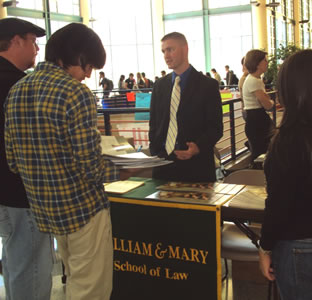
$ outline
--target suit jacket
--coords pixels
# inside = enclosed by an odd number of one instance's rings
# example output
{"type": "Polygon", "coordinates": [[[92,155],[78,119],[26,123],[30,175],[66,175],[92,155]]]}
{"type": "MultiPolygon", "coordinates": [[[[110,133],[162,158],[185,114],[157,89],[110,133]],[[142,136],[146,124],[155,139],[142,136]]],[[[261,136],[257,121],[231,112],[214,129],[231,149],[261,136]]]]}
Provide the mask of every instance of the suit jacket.
{"type": "Polygon", "coordinates": [[[233,81],[233,72],[234,71],[230,70],[226,73],[226,85],[231,85],[233,84],[232,79],[233,81]]]}
{"type": "Polygon", "coordinates": [[[29,208],[29,204],[27,198],[23,183],[19,175],[12,173],[9,168],[7,163],[5,151],[4,132],[4,104],[8,93],[10,89],[15,83],[26,75],[25,73],[18,69],[10,62],[4,58],[5,57],[0,56],[0,164],[1,186],[1,191],[0,204],[5,206],[21,208],[29,208]]]}
{"type": "Polygon", "coordinates": [[[154,168],[152,177],[174,181],[205,182],[212,182],[216,180],[215,170],[214,155],[213,149],[216,143],[223,135],[222,106],[218,83],[215,79],[208,78],[191,67],[185,87],[182,91],[177,116],[178,134],[177,138],[176,149],[187,149],[186,142],[194,142],[199,147],[200,153],[188,160],[178,160],[173,152],[168,158],[165,148],[165,145],[169,123],[170,106],[171,96],[173,86],[172,79],[172,73],[160,79],[155,83],[152,94],[150,116],[150,129],[149,133],[150,147],[150,151],[152,155],[156,155],[175,161],[171,165],[154,168]]]}

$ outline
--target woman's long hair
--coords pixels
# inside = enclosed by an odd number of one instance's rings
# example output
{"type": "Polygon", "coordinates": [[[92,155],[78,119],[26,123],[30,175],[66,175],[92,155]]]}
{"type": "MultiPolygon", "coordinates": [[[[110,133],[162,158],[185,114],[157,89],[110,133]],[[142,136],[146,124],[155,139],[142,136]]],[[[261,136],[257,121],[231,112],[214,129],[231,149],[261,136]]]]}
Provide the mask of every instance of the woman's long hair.
{"type": "Polygon", "coordinates": [[[278,159],[281,166],[288,167],[295,159],[296,163],[309,163],[311,160],[312,146],[312,60],[312,50],[302,50],[288,57],[282,65],[279,72],[277,84],[278,94],[278,98],[284,109],[283,117],[280,125],[272,141],[269,151],[275,152],[274,157],[278,159]]]}

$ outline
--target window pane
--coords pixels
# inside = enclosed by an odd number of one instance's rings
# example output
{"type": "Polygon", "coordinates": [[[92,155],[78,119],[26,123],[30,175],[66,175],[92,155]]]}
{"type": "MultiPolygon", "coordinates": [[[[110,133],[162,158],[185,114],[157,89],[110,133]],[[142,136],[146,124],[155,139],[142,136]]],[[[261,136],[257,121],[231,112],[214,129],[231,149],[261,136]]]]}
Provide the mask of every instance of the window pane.
{"type": "Polygon", "coordinates": [[[276,46],[278,49],[279,45],[287,46],[286,45],[286,22],[281,19],[277,19],[276,22],[276,46]]]}
{"type": "Polygon", "coordinates": [[[178,13],[181,12],[194,11],[201,10],[202,8],[202,0],[191,0],[193,1],[187,0],[165,0],[163,1],[164,9],[164,14],[178,13]]]}
{"type": "Polygon", "coordinates": [[[287,0],[287,11],[286,13],[288,18],[289,18],[293,19],[294,15],[293,14],[293,0],[287,0]]]}
{"type": "Polygon", "coordinates": [[[41,0],[19,0],[17,6],[17,7],[21,8],[34,9],[39,10],[43,10],[43,1],[41,0]]]}
{"type": "Polygon", "coordinates": [[[251,14],[247,12],[245,13],[238,13],[218,15],[214,15],[209,17],[211,40],[211,67],[216,69],[223,79],[225,76],[225,65],[229,65],[231,70],[239,77],[242,75],[241,59],[252,47],[252,38],[251,25],[247,26],[251,23],[251,14]],[[231,27],[227,25],[231,23],[231,27]]]}
{"type": "MultiPolygon", "coordinates": [[[[107,56],[106,64],[104,67],[105,76],[113,81],[116,88],[121,74],[128,78],[129,73],[145,72],[147,77],[150,77],[153,81],[154,73],[153,42],[152,39],[152,26],[150,1],[142,0],[131,1],[125,0],[93,0],[90,4],[90,9],[91,17],[96,20],[92,23],[92,27],[100,37],[106,50],[107,56]]],[[[94,88],[97,88],[98,72],[95,72],[94,88]]]]}
{"type": "Polygon", "coordinates": [[[69,25],[69,22],[61,21],[55,21],[51,20],[51,34],[52,34],[59,29],[67,25],[68,23],[69,25]]]}
{"type": "Polygon", "coordinates": [[[49,3],[50,7],[50,11],[53,12],[65,14],[74,15],[80,15],[80,11],[79,2],[76,1],[78,0],[50,0],[49,3]]]}
{"type": "Polygon", "coordinates": [[[205,71],[205,59],[204,40],[203,25],[203,21],[201,17],[192,17],[194,18],[189,18],[173,20],[169,20],[165,22],[165,34],[175,31],[179,32],[185,35],[188,42],[189,50],[189,60],[192,65],[199,71],[205,71]]]}
{"type": "Polygon", "coordinates": [[[215,8],[228,7],[242,5],[250,4],[250,0],[209,0],[209,8],[215,8]]]}
{"type": "Polygon", "coordinates": [[[291,23],[290,23],[286,26],[288,27],[287,30],[287,42],[290,43],[294,43],[294,25],[291,23]]]}

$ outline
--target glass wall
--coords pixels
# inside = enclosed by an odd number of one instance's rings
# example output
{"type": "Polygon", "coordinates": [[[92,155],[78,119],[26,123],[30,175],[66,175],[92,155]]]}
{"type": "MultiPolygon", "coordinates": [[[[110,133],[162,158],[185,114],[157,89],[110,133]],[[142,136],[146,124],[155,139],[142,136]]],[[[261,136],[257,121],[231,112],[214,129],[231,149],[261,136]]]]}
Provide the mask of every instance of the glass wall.
{"type": "Polygon", "coordinates": [[[246,7],[240,8],[241,5],[246,5],[250,4],[250,0],[220,0],[196,1],[194,6],[189,6],[194,3],[190,1],[187,7],[187,1],[182,1],[180,8],[177,4],[178,0],[164,0],[164,12],[172,15],[165,16],[165,33],[176,31],[184,33],[189,43],[189,56],[190,62],[195,68],[204,72],[209,71],[210,73],[210,68],[216,68],[223,78],[225,75],[225,70],[224,66],[228,64],[239,77],[241,73],[241,59],[252,46],[252,36],[251,9],[245,13],[246,7]],[[208,24],[204,23],[207,17],[206,15],[207,11],[202,8],[202,15],[198,17],[198,12],[193,13],[201,7],[201,1],[204,7],[208,7],[208,24]],[[173,15],[182,11],[184,15],[173,15]]]}
{"type": "Polygon", "coordinates": [[[185,35],[188,42],[189,50],[189,60],[192,65],[199,71],[205,72],[205,55],[204,44],[203,21],[203,17],[193,17],[189,18],[172,20],[167,20],[165,23],[165,34],[175,31],[180,32],[185,35]]]}
{"type": "MultiPolygon", "coordinates": [[[[155,72],[154,67],[152,28],[151,12],[150,1],[142,0],[131,1],[125,0],[116,0],[112,1],[106,0],[92,0],[91,7],[92,26],[95,31],[101,38],[106,50],[107,58],[104,70],[106,77],[113,80],[115,88],[117,87],[119,78],[123,74],[128,78],[129,73],[145,72],[147,77],[153,80],[155,72]]],[[[98,83],[98,77],[97,75],[94,82],[98,83]]]]}
{"type": "Polygon", "coordinates": [[[201,10],[202,8],[202,0],[191,0],[193,1],[187,0],[165,0],[164,2],[163,0],[164,8],[164,14],[178,13],[183,12],[194,11],[201,10]]]}
{"type": "MultiPolygon", "coordinates": [[[[276,49],[281,45],[285,46],[288,44],[295,44],[295,33],[294,35],[295,30],[294,11],[294,0],[279,0],[280,5],[276,7],[270,8],[267,10],[268,20],[268,51],[270,54],[274,54],[276,49]]],[[[268,4],[272,1],[267,1],[268,4]]]]}
{"type": "Polygon", "coordinates": [[[280,18],[276,20],[276,45],[277,49],[280,45],[286,46],[287,44],[286,36],[286,32],[287,26],[286,28],[286,23],[282,18],[281,20],[280,18]]]}
{"type": "Polygon", "coordinates": [[[79,16],[80,14],[80,9],[79,0],[51,0],[49,1],[50,11],[52,12],[79,16]]]}
{"type": "MultiPolygon", "coordinates": [[[[163,0],[163,16],[165,33],[176,31],[184,33],[189,43],[189,56],[190,62],[197,69],[204,72],[209,68],[216,68],[221,75],[225,76],[224,66],[228,64],[237,75],[241,75],[241,59],[252,46],[251,8],[247,7],[251,0],[163,0]]],[[[155,75],[159,76],[160,71],[154,63],[154,51],[161,54],[158,42],[154,50],[151,6],[152,0],[137,0],[133,1],[123,0],[90,0],[90,25],[101,37],[107,53],[107,59],[104,71],[107,77],[113,80],[116,88],[121,73],[128,77],[129,73],[145,72],[148,78],[154,80],[155,75]]],[[[268,51],[273,54],[279,44],[285,45],[294,41],[295,32],[294,11],[294,0],[280,0],[281,5],[276,8],[267,8],[268,32],[268,51]]],[[[52,33],[72,21],[76,22],[80,15],[79,0],[49,0],[49,6],[52,13],[50,24],[52,33]]],[[[41,27],[45,27],[43,0],[19,0],[17,7],[29,12],[24,15],[30,16],[30,9],[42,13],[42,19],[38,19],[38,14],[28,20],[37,24],[41,27]]],[[[306,47],[311,47],[311,23],[300,24],[300,36],[302,44],[306,47]]],[[[312,0],[299,0],[300,20],[310,20],[312,5],[312,0]]],[[[40,38],[39,42],[40,50],[37,60],[43,60],[44,54],[45,38],[40,38]]],[[[90,83],[92,89],[98,88],[98,72],[95,72],[90,83]]],[[[266,0],[267,4],[273,0],[266,0]]]]}
{"type": "Polygon", "coordinates": [[[18,0],[18,2],[17,7],[22,8],[24,8],[29,9],[29,8],[37,10],[43,10],[43,1],[41,0],[18,0]]]}
{"type": "Polygon", "coordinates": [[[300,25],[301,37],[301,46],[305,48],[309,48],[311,45],[311,29],[312,27],[310,18],[311,16],[311,11],[312,1],[310,0],[301,0],[300,13],[301,18],[299,18],[305,22],[300,25]]]}
{"type": "Polygon", "coordinates": [[[245,13],[237,13],[217,15],[213,15],[209,17],[210,28],[211,58],[211,66],[216,69],[223,79],[225,77],[225,65],[229,65],[231,70],[239,77],[241,76],[242,72],[241,59],[252,47],[252,39],[251,16],[250,11],[245,13]]]}
{"type": "Polygon", "coordinates": [[[209,8],[217,8],[228,7],[242,5],[250,4],[250,0],[209,0],[209,8]]]}
{"type": "Polygon", "coordinates": [[[268,53],[270,54],[274,54],[276,49],[276,39],[275,18],[273,14],[272,15],[270,10],[269,13],[267,15],[267,23],[268,35],[267,33],[268,39],[268,53]]]}

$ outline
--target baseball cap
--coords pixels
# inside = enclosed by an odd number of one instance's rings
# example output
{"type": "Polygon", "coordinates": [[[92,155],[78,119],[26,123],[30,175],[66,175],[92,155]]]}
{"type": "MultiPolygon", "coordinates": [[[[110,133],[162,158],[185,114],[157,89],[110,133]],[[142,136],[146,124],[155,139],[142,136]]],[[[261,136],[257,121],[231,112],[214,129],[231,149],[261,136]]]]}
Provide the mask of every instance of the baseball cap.
{"type": "Polygon", "coordinates": [[[3,18],[5,19],[0,19],[0,38],[7,38],[12,37],[18,34],[19,35],[27,34],[28,33],[32,33],[36,35],[37,37],[41,37],[45,35],[45,30],[38,26],[27,21],[21,19],[15,18],[3,18]]]}

